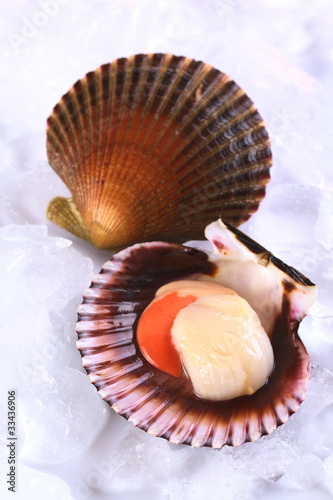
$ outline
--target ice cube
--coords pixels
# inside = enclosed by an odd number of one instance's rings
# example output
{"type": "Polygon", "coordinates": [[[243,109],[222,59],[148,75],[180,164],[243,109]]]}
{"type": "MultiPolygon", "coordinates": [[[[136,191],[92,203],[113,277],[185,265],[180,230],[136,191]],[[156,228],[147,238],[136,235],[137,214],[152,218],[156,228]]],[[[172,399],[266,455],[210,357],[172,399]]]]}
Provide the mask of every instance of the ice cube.
{"type": "Polygon", "coordinates": [[[43,472],[19,463],[21,464],[16,464],[15,494],[7,489],[8,485],[3,481],[1,481],[0,490],[1,498],[8,499],[12,497],[18,500],[76,500],[73,496],[66,482],[55,475],[50,473],[43,472]]]}

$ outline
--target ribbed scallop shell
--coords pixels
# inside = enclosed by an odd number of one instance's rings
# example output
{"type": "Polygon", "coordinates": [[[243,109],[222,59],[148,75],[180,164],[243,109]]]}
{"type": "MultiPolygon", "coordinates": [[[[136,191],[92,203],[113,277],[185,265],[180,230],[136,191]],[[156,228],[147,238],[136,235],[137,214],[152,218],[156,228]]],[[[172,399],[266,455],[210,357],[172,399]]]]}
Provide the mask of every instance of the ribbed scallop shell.
{"type": "Polygon", "coordinates": [[[55,107],[48,120],[47,133],[47,151],[50,164],[72,193],[72,199],[57,197],[50,202],[47,211],[49,219],[69,231],[101,248],[111,249],[124,247],[137,242],[159,240],[180,242],[201,237],[205,226],[211,221],[221,216],[236,226],[248,219],[257,209],[264,195],[272,160],[269,139],[261,117],[244,91],[225,74],[205,63],[188,58],[164,54],[140,54],[104,65],[77,82],[55,107]]]}
{"type": "Polygon", "coordinates": [[[247,441],[253,441],[271,432],[297,410],[304,398],[309,376],[309,356],[297,334],[301,308],[295,309],[291,298],[292,290],[300,287],[300,301],[304,300],[303,291],[315,292],[313,284],[306,278],[270,254],[263,248],[238,231],[228,226],[231,234],[249,250],[260,268],[269,264],[282,279],[284,290],[274,322],[271,338],[275,360],[275,367],[266,384],[250,396],[242,396],[226,401],[209,401],[196,396],[189,379],[185,376],[178,378],[167,375],[151,365],[141,354],[136,338],[136,329],[139,318],[159,287],[168,282],[189,277],[195,278],[199,274],[215,276],[217,265],[209,260],[206,253],[180,245],[158,242],[135,245],[115,255],[104,266],[84,295],[84,300],[78,311],[79,319],[77,324],[78,340],[77,344],[82,356],[83,365],[104,400],[119,413],[139,427],[154,435],[163,437],[174,443],[184,443],[194,446],[208,446],[219,448],[226,444],[235,446],[247,441]]]}

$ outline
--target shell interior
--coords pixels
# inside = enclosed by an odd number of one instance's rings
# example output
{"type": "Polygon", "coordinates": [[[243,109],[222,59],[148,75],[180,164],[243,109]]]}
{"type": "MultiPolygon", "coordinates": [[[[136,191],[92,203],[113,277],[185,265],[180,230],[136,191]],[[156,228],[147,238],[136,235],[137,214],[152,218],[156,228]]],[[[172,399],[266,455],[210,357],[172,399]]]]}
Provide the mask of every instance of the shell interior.
{"type": "Polygon", "coordinates": [[[84,294],[84,299],[78,311],[79,319],[77,325],[78,347],[81,352],[83,365],[103,398],[119,413],[144,430],[154,435],[163,437],[175,443],[184,443],[194,446],[208,446],[219,448],[226,444],[235,446],[247,441],[253,441],[271,432],[297,410],[304,398],[309,376],[309,357],[297,333],[299,324],[315,298],[316,288],[308,279],[276,258],[265,249],[228,224],[217,221],[207,228],[206,233],[213,245],[213,250],[208,254],[199,250],[176,244],[156,242],[135,245],[113,256],[93,280],[91,286],[84,294]],[[266,274],[266,288],[278,289],[280,293],[271,295],[272,303],[269,333],[274,353],[275,367],[266,384],[250,396],[242,396],[225,401],[211,401],[200,398],[194,393],[190,380],[185,376],[175,378],[160,371],[154,367],[142,356],[136,340],[136,327],[141,314],[154,297],[156,290],[166,283],[181,279],[200,279],[222,281],[229,276],[229,267],[234,262],[242,263],[236,282],[242,280],[245,264],[253,273],[266,274]]]}

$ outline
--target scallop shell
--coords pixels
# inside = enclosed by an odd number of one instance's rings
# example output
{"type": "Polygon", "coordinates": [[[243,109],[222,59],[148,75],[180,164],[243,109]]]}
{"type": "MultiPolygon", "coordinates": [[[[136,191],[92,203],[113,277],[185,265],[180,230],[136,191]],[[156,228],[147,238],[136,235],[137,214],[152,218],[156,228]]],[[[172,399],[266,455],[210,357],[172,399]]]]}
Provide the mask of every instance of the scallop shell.
{"type": "MultiPolygon", "coordinates": [[[[81,353],[83,365],[102,397],[117,412],[136,425],[151,434],[165,438],[174,443],[184,443],[194,446],[210,446],[218,449],[227,444],[235,446],[247,441],[253,441],[271,432],[297,410],[304,398],[309,376],[309,357],[298,335],[298,326],[316,296],[316,287],[299,272],[285,264],[241,232],[226,223],[219,221],[207,227],[206,234],[213,244],[215,250],[208,254],[199,250],[176,244],[153,242],[135,245],[116,254],[103,266],[101,272],[93,280],[91,286],[84,294],[84,299],[78,311],[79,319],[77,326],[78,338],[77,345],[81,353]],[[262,295],[273,316],[269,333],[275,357],[275,367],[266,384],[250,396],[242,396],[226,401],[210,401],[197,397],[187,376],[176,378],[159,371],[142,356],[136,340],[136,330],[139,318],[159,287],[171,281],[182,279],[193,279],[203,275],[208,279],[220,280],[225,267],[236,263],[243,274],[245,264],[259,278],[263,276],[263,287],[272,284],[271,293],[263,288],[262,295]]],[[[248,295],[247,284],[242,294],[239,276],[235,278],[239,295],[248,295]]]]}
{"type": "Polygon", "coordinates": [[[69,90],[55,107],[47,122],[47,151],[50,164],[72,193],[72,198],[57,197],[50,202],[47,211],[48,218],[63,228],[101,248],[109,249],[122,248],[137,242],[158,240],[178,242],[201,238],[205,225],[220,216],[236,226],[248,219],[257,209],[264,195],[272,160],[269,138],[261,117],[252,102],[242,89],[225,74],[203,62],[167,54],[141,54],[126,58],[118,59],[89,73],[69,90]]]}

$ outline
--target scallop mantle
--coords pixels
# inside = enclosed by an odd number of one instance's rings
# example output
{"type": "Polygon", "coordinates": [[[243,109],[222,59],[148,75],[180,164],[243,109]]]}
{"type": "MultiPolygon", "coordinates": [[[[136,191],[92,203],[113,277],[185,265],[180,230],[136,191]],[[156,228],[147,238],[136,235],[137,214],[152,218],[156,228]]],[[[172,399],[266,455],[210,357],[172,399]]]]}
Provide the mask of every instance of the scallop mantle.
{"type": "Polygon", "coordinates": [[[286,421],[297,410],[304,399],[309,377],[309,356],[298,334],[299,324],[316,298],[316,286],[306,277],[274,256],[263,247],[229,224],[219,220],[207,226],[205,234],[214,249],[206,252],[182,245],[163,242],[152,242],[134,245],[116,254],[105,264],[85,292],[78,313],[77,333],[78,337],[77,346],[81,353],[83,365],[102,398],[118,413],[148,433],[165,438],[174,443],[184,443],[194,447],[207,446],[218,448],[228,445],[236,446],[248,441],[253,441],[271,432],[286,421]],[[136,331],[139,318],[160,287],[169,282],[181,279],[199,279],[212,280],[229,287],[245,298],[256,311],[270,338],[273,347],[275,366],[266,384],[253,394],[224,401],[210,401],[197,397],[187,376],[176,378],[159,371],[142,356],[136,340],[136,331]]]}

